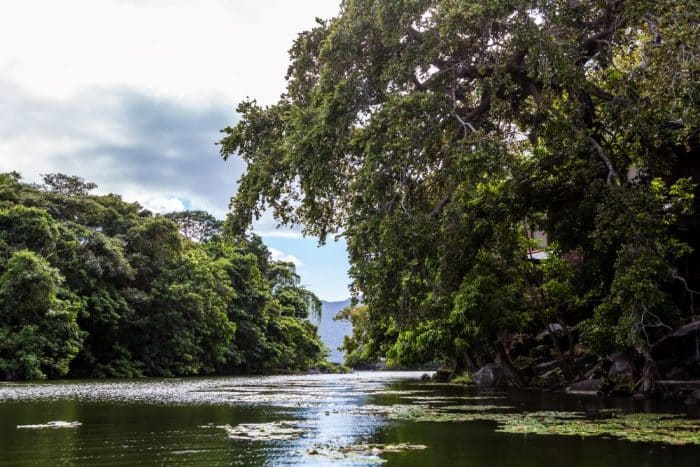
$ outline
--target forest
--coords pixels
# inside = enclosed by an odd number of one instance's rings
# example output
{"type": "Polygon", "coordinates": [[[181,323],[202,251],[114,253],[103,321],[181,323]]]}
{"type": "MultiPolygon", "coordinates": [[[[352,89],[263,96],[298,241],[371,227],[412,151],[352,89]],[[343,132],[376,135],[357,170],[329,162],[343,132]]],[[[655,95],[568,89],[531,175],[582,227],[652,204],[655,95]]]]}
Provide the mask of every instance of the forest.
{"type": "Polygon", "coordinates": [[[321,301],[301,285],[293,263],[274,261],[259,236],[235,236],[227,231],[227,224],[200,210],[157,215],[114,194],[100,195],[90,194],[97,186],[78,177],[59,174],[43,175],[44,184],[24,183],[18,173],[0,173],[0,380],[25,380],[64,377],[126,377],[288,372],[302,371],[324,363],[326,351],[307,316],[320,313],[321,301]]]}
{"type": "Polygon", "coordinates": [[[220,147],[224,158],[241,156],[248,166],[232,202],[231,228],[241,233],[268,208],[281,223],[301,225],[322,243],[336,235],[347,240],[353,294],[363,304],[342,314],[354,324],[355,334],[345,341],[351,364],[386,358],[388,365],[447,364],[454,376],[496,364],[510,385],[560,387],[577,380],[619,375],[616,385],[628,392],[657,377],[691,378],[700,376],[696,358],[669,344],[661,351],[657,344],[682,325],[697,326],[699,220],[697,210],[700,145],[700,3],[669,0],[559,0],[484,1],[444,0],[345,0],[338,16],[300,34],[289,51],[286,91],[274,105],[261,105],[253,99],[239,103],[240,121],[226,129],[220,147]]]}

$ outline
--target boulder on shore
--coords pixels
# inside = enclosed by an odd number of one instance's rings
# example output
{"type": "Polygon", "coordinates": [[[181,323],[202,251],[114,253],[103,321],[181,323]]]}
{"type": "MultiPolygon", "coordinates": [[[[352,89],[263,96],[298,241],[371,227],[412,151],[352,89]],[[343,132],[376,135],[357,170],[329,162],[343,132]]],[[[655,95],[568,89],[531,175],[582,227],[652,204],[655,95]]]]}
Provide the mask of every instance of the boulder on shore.
{"type": "Polygon", "coordinates": [[[533,367],[534,371],[538,373],[544,373],[558,368],[562,368],[564,363],[562,359],[551,360],[543,363],[538,364],[533,367]]]}
{"type": "Polygon", "coordinates": [[[475,385],[490,387],[500,387],[506,385],[505,373],[502,367],[493,363],[489,363],[477,371],[472,377],[472,381],[475,385]]]}
{"type": "Polygon", "coordinates": [[[595,379],[586,379],[576,382],[572,383],[565,391],[570,394],[581,395],[596,395],[600,394],[600,389],[602,385],[603,381],[600,377],[595,379]]]}
{"type": "Polygon", "coordinates": [[[653,346],[650,352],[652,358],[658,366],[658,370],[661,378],[675,380],[700,379],[700,321],[696,321],[680,327],[663,338],[653,346]]]}
{"type": "Polygon", "coordinates": [[[547,338],[552,334],[556,337],[560,337],[564,335],[565,331],[562,325],[558,323],[550,323],[545,330],[541,332],[536,336],[536,340],[541,341],[547,338]]]}
{"type": "Polygon", "coordinates": [[[608,357],[611,362],[611,365],[608,371],[608,376],[607,380],[609,389],[606,393],[617,395],[629,395],[633,392],[634,384],[634,366],[628,355],[624,352],[618,352],[608,357]]]}
{"type": "Polygon", "coordinates": [[[623,352],[618,352],[609,356],[609,358],[612,363],[608,372],[608,377],[617,380],[624,380],[632,378],[634,369],[629,357],[623,352]]]}

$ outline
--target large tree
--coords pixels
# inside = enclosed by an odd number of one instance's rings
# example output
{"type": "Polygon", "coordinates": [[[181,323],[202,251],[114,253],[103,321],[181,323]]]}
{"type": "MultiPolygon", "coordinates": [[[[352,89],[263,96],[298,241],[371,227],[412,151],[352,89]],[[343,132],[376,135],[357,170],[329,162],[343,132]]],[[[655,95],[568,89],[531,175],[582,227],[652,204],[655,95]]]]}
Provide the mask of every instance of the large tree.
{"type": "Polygon", "coordinates": [[[699,281],[690,252],[698,238],[690,220],[698,166],[700,13],[698,2],[622,0],[490,0],[478,2],[463,0],[345,0],[337,17],[300,34],[291,49],[286,91],[275,104],[263,107],[251,100],[239,104],[240,122],[225,131],[221,149],[224,158],[239,154],[248,165],[232,203],[238,228],[244,229],[268,207],[282,223],[299,223],[323,241],[332,233],[347,237],[354,291],[362,296],[381,338],[395,345],[390,355],[402,359],[468,355],[477,347],[508,360],[501,345],[505,333],[552,320],[583,319],[588,341],[602,353],[612,347],[644,346],[656,331],[690,314],[688,281],[699,281]],[[527,229],[536,223],[557,245],[551,252],[556,262],[560,253],[576,259],[548,285],[525,259],[527,229]]]}

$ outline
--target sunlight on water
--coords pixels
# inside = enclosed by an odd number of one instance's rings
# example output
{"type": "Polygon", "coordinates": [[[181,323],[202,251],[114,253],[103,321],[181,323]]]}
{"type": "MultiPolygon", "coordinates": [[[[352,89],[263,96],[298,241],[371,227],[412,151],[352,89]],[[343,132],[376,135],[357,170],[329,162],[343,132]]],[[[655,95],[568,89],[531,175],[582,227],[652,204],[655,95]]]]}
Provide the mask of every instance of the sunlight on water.
{"type": "MultiPolygon", "coordinates": [[[[484,389],[421,383],[417,372],[372,372],[341,375],[320,375],[198,378],[126,381],[72,381],[29,383],[0,383],[0,465],[182,465],[368,465],[372,464],[437,466],[452,465],[483,466],[526,465],[610,465],[614,458],[616,467],[663,465],[674,466],[693,465],[699,450],[697,445],[679,446],[657,443],[633,443],[612,437],[540,436],[531,423],[555,423],[560,433],[567,413],[576,413],[575,423],[584,424],[583,416],[675,409],[657,404],[643,406],[632,400],[577,399],[561,395],[484,389]],[[511,418],[517,415],[521,433],[503,433],[511,418]],[[522,418],[525,413],[548,415],[544,418],[522,418]]],[[[694,422],[689,421],[684,434],[693,436],[694,422]]]]}
{"type": "Polygon", "coordinates": [[[381,373],[361,372],[352,374],[330,375],[277,376],[254,377],[167,379],[149,379],[133,381],[97,381],[22,383],[0,383],[0,401],[36,400],[40,399],[51,400],[69,398],[93,401],[114,401],[177,404],[221,404],[234,405],[249,404],[279,407],[312,407],[351,403],[371,394],[380,392],[393,380],[418,378],[422,373],[398,372],[387,372],[381,373]]]}

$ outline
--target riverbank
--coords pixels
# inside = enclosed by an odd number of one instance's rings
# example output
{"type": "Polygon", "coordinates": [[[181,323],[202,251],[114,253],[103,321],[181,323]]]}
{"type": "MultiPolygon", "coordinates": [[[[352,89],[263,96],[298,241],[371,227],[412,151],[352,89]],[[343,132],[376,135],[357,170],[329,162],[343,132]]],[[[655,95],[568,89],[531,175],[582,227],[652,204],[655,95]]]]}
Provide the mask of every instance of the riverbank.
{"type": "MultiPolygon", "coordinates": [[[[641,348],[632,348],[601,357],[591,352],[580,338],[577,327],[566,327],[559,324],[550,324],[546,330],[537,334],[522,334],[512,335],[504,339],[503,351],[490,361],[480,360],[467,352],[450,365],[428,365],[412,369],[435,371],[430,379],[443,383],[451,382],[482,387],[498,388],[511,387],[548,392],[561,392],[572,396],[591,397],[627,396],[644,399],[668,399],[682,402],[688,405],[700,405],[700,325],[700,321],[693,321],[668,333],[654,344],[641,348]]],[[[385,362],[381,360],[360,364],[354,369],[380,371],[388,368],[385,362]]],[[[388,367],[397,371],[402,368],[388,367]]]]}

